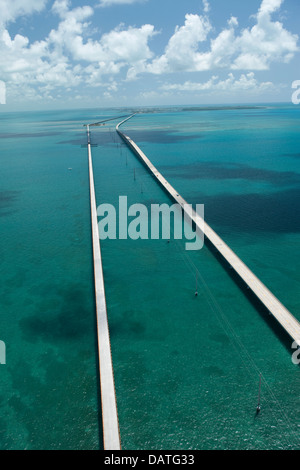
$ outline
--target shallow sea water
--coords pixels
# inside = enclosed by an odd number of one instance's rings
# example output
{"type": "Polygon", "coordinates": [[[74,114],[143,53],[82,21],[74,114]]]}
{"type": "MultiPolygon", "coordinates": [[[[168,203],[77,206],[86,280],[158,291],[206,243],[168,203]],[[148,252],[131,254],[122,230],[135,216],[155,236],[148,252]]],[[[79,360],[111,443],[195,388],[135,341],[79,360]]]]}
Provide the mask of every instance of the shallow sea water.
{"type": "MultiPolygon", "coordinates": [[[[242,288],[206,245],[201,251],[186,252],[184,242],[171,239],[170,244],[165,240],[106,240],[101,242],[121,437],[123,449],[299,449],[299,368],[291,363],[291,342],[276,323],[242,288]],[[255,417],[259,372],[263,374],[261,415],[255,417]],[[199,295],[195,297],[196,281],[199,295]]],[[[0,337],[7,344],[7,366],[1,366],[0,417],[0,449],[102,449],[98,367],[90,225],[87,153],[83,124],[127,113],[130,109],[1,114],[0,153],[1,162],[0,189],[1,258],[0,337]]],[[[299,320],[299,252],[300,110],[293,105],[207,109],[192,107],[146,109],[124,125],[123,129],[140,147],[163,174],[189,203],[205,204],[205,219],[299,320]]],[[[127,195],[129,204],[171,203],[167,196],[136,158],[120,141],[112,123],[92,131],[94,173],[97,202],[117,205],[119,196],[127,195]]]]}

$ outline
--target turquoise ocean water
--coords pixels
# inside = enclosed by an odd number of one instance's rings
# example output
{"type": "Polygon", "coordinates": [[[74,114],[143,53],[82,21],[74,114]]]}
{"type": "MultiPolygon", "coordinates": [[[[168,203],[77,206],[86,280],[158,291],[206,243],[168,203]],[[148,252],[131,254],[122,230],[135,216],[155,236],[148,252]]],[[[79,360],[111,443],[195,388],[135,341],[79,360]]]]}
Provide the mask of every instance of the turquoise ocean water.
{"type": "MultiPolygon", "coordinates": [[[[122,445],[123,449],[300,449],[299,367],[292,363],[291,341],[276,323],[243,289],[207,246],[197,252],[186,252],[184,242],[171,239],[170,244],[165,240],[106,240],[101,243],[122,445]],[[262,376],[262,413],[255,417],[260,372],[262,376]]],[[[1,230],[0,339],[7,345],[7,365],[0,365],[0,449],[102,449],[102,444],[90,222],[88,167],[84,124],[133,112],[128,109],[93,110],[0,114],[0,220],[1,230]]],[[[189,203],[205,204],[205,219],[299,320],[300,182],[300,107],[286,104],[232,107],[178,107],[145,109],[122,127],[132,137],[155,165],[189,203]]],[[[115,134],[113,122],[104,127],[92,129],[94,173],[97,202],[117,205],[119,196],[127,195],[129,204],[171,203],[167,196],[115,134]]]]}

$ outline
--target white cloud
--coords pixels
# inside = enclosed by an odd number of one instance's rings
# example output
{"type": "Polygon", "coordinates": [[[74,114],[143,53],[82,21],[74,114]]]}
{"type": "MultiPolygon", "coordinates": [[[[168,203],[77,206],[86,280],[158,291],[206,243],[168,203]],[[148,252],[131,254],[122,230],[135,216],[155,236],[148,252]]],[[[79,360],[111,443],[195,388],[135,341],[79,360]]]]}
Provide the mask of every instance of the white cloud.
{"type": "Polygon", "coordinates": [[[233,63],[231,69],[237,69],[260,70],[268,70],[272,62],[281,62],[285,63],[290,61],[298,49],[298,36],[292,34],[283,27],[282,23],[272,21],[271,14],[280,8],[283,0],[263,0],[257,15],[257,24],[250,29],[245,29],[240,36],[236,38],[235,43],[238,54],[233,63]]]}
{"type": "Polygon", "coordinates": [[[237,27],[238,25],[238,20],[237,18],[232,16],[228,21],[229,28],[230,27],[237,27]]]}
{"type": "Polygon", "coordinates": [[[127,5],[131,4],[144,2],[148,0],[99,0],[100,2],[100,6],[105,7],[111,6],[114,5],[127,5]]]}
{"type": "MultiPolygon", "coordinates": [[[[18,34],[13,37],[9,31],[9,24],[21,16],[33,14],[42,11],[48,0],[0,0],[0,77],[6,84],[8,92],[19,98],[24,97],[41,100],[45,97],[49,98],[66,90],[77,88],[84,84],[90,87],[106,87],[106,92],[112,95],[118,90],[116,78],[121,72],[127,73],[127,80],[135,80],[142,72],[159,75],[171,73],[212,71],[221,69],[229,72],[235,70],[248,71],[269,69],[274,62],[288,63],[298,50],[298,37],[285,29],[282,22],[273,20],[273,16],[281,7],[283,0],[262,0],[254,19],[255,25],[239,31],[238,18],[232,16],[222,31],[211,38],[213,30],[209,17],[210,3],[206,0],[202,0],[204,15],[186,14],[184,24],[176,27],[162,54],[155,57],[150,47],[150,42],[156,33],[154,25],[146,24],[136,27],[122,25],[104,34],[96,36],[92,24],[94,10],[90,5],[73,8],[71,0],[57,0],[49,3],[50,11],[56,16],[57,24],[41,41],[32,42],[24,35],[18,34]]],[[[231,73],[226,79],[222,80],[215,76],[206,82],[187,81],[183,84],[170,85],[172,91],[253,90],[265,90],[273,88],[271,82],[260,83],[251,72],[236,78],[231,73]]],[[[134,3],[139,0],[101,0],[102,6],[125,3],[134,3]]]]}
{"type": "Polygon", "coordinates": [[[209,0],[202,0],[203,2],[203,8],[205,13],[208,13],[210,10],[210,5],[208,1],[209,0]]]}
{"type": "Polygon", "coordinates": [[[70,0],[55,0],[55,1],[52,7],[52,11],[56,14],[62,18],[65,18],[69,12],[70,2],[70,0]]]}
{"type": "Polygon", "coordinates": [[[86,6],[70,9],[71,2],[67,0],[56,0],[52,7],[52,12],[60,18],[57,28],[50,31],[49,35],[42,41],[31,43],[27,37],[18,34],[13,38],[5,28],[0,29],[0,66],[1,76],[9,85],[10,92],[19,97],[20,84],[30,98],[40,99],[56,88],[74,88],[84,83],[90,86],[106,86],[109,93],[115,93],[117,89],[116,82],[104,80],[104,76],[113,76],[119,73],[123,67],[139,68],[138,64],[142,64],[154,57],[147,43],[155,33],[153,25],[144,25],[139,28],[128,27],[130,28],[119,27],[95,40],[88,37],[90,30],[90,21],[94,12],[90,6],[86,6]]]}
{"type": "Polygon", "coordinates": [[[263,0],[260,7],[258,15],[270,14],[274,12],[280,8],[284,0],[263,0]]]}
{"type": "Polygon", "coordinates": [[[258,94],[262,92],[274,90],[275,88],[273,82],[259,82],[255,77],[255,73],[251,72],[250,73],[241,75],[237,80],[232,73],[228,73],[228,78],[220,81],[218,76],[214,76],[206,82],[195,82],[187,81],[182,84],[166,84],[161,87],[162,90],[168,91],[191,92],[211,91],[215,92],[217,91],[234,93],[244,91],[257,93],[258,94]]]}
{"type": "Polygon", "coordinates": [[[13,22],[20,16],[28,15],[33,13],[42,11],[47,3],[47,0],[0,0],[0,25],[6,24],[10,22],[13,22]]]}
{"type": "MultiPolygon", "coordinates": [[[[210,47],[205,49],[203,45],[212,29],[208,16],[186,15],[185,26],[177,27],[167,46],[163,55],[155,59],[146,67],[146,71],[156,74],[170,73],[182,71],[188,72],[205,71],[223,68],[246,70],[268,70],[273,62],[281,62],[286,63],[290,61],[298,50],[298,36],[287,31],[281,22],[272,20],[272,14],[278,10],[282,4],[284,0],[263,0],[255,17],[257,23],[251,28],[246,28],[238,35],[236,31],[238,24],[238,19],[233,16],[228,20],[228,27],[222,30],[215,38],[210,40],[210,47]]],[[[209,4],[204,1],[205,11],[209,9],[209,4]]]]}
{"type": "MultiPolygon", "coordinates": [[[[68,12],[68,2],[61,0],[55,2],[53,8],[60,16],[65,18],[59,25],[65,24],[62,28],[52,32],[44,40],[31,43],[28,38],[19,34],[12,38],[7,29],[0,30],[0,69],[2,78],[4,78],[7,84],[9,94],[19,99],[23,93],[29,99],[40,99],[45,96],[49,98],[49,91],[58,87],[77,86],[83,81],[84,74],[80,65],[73,63],[63,50],[63,36],[75,30],[82,32],[83,27],[81,21],[92,14],[92,10],[88,7],[81,9],[76,9],[72,12],[68,12]]],[[[36,8],[41,2],[37,0],[35,4],[36,8]]]]}
{"type": "Polygon", "coordinates": [[[140,28],[134,28],[130,27],[126,30],[116,29],[108,33],[103,35],[99,41],[95,41],[89,40],[84,44],[82,36],[77,34],[66,43],[66,47],[72,52],[74,59],[79,60],[84,60],[90,62],[104,62],[106,63],[117,62],[121,64],[131,64],[142,60],[146,60],[152,58],[152,53],[148,45],[148,41],[154,34],[154,27],[151,25],[144,25],[140,28]]]}
{"type": "Polygon", "coordinates": [[[212,27],[207,17],[191,14],[187,14],[185,18],[185,23],[182,27],[177,26],[174,35],[171,37],[163,55],[155,60],[147,67],[147,71],[157,74],[172,72],[202,70],[206,70],[207,66],[205,58],[197,50],[199,43],[204,42],[207,38],[208,34],[212,27]]]}

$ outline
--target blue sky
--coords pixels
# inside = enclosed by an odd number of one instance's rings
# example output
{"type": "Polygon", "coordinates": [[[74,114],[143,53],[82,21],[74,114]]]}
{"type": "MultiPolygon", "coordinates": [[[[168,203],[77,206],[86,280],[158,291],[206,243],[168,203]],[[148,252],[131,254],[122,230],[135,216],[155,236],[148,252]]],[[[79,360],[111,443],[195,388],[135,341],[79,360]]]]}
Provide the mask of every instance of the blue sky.
{"type": "Polygon", "coordinates": [[[300,55],[299,25],[300,11],[299,0],[47,0],[0,0],[0,104],[0,111],[40,109],[152,105],[272,102],[291,101],[292,82],[300,79],[299,59],[300,55]]]}

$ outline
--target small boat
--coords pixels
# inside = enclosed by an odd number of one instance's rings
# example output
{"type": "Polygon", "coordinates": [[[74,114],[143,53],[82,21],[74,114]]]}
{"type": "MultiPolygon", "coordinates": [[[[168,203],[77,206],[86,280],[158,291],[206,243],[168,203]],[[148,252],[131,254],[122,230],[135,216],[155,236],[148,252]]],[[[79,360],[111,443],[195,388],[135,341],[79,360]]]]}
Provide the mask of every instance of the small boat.
{"type": "Polygon", "coordinates": [[[256,410],[257,414],[259,414],[261,410],[261,403],[260,405],[261,399],[261,382],[262,376],[260,373],[259,387],[258,402],[258,404],[256,410]]]}

